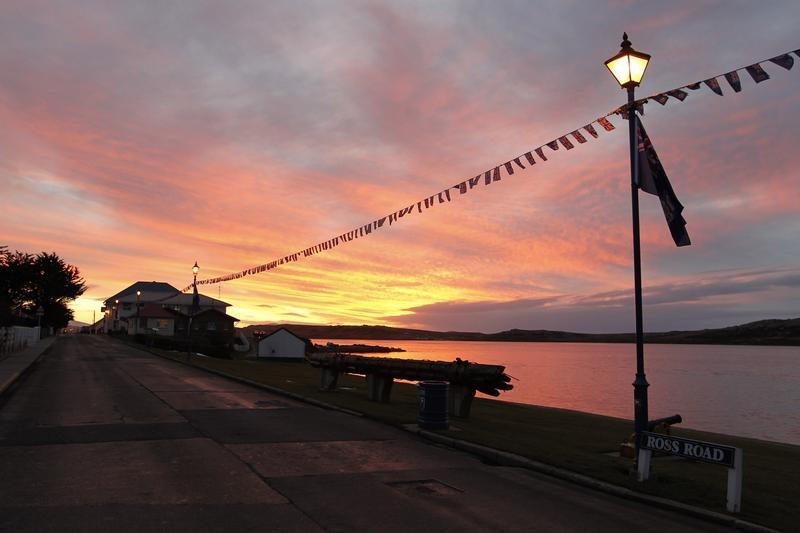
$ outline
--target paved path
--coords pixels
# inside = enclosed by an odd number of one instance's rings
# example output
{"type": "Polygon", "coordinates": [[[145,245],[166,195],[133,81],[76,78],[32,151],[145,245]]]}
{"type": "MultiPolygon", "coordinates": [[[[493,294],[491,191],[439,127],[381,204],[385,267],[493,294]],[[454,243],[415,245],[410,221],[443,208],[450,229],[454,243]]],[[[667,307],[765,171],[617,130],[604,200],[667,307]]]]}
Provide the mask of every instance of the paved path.
{"type": "Polygon", "coordinates": [[[722,527],[591,491],[521,469],[486,466],[473,457],[425,442],[406,432],[346,414],[317,408],[149,355],[98,335],[59,338],[28,376],[0,406],[0,531],[343,531],[428,531],[432,532],[509,531],[728,531],[722,527]]]}

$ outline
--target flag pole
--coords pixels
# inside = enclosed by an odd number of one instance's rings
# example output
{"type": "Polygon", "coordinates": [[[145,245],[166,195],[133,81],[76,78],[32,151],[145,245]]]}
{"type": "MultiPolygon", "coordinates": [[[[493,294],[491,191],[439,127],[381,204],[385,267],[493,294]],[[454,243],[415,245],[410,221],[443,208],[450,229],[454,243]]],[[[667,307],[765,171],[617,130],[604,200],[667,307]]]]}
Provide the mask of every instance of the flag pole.
{"type": "Polygon", "coordinates": [[[634,93],[634,86],[629,86],[627,90],[628,96],[628,111],[631,175],[633,248],[636,331],[636,375],[633,383],[634,391],[634,425],[636,440],[636,447],[638,451],[641,433],[647,430],[648,416],[647,382],[644,369],[644,345],[643,326],[641,257],[638,191],[639,187],[638,170],[638,161],[637,122],[634,93]]]}

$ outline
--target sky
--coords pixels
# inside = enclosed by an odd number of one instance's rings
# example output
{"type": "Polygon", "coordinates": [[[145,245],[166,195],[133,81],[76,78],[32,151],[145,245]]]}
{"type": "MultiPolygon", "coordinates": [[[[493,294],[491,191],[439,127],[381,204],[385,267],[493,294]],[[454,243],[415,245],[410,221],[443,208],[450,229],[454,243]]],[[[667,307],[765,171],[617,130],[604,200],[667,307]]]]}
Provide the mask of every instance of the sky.
{"type": "Polygon", "coordinates": [[[657,196],[640,193],[644,318],[645,331],[723,327],[761,319],[800,317],[800,149],[800,55],[791,71],[764,60],[799,48],[800,3],[793,1],[422,1],[59,1],[5,0],[0,7],[0,245],[27,252],[51,251],[79,268],[89,289],[72,307],[79,322],[100,318],[102,301],[136,281],[163,281],[182,289],[191,283],[194,261],[200,266],[199,281],[231,274],[299,252],[414,205],[412,212],[370,234],[258,274],[199,287],[202,293],[227,301],[240,326],[271,323],[374,324],[440,330],[495,332],[514,328],[601,332],[634,331],[630,172],[626,121],[611,115],[615,130],[607,133],[595,121],[624,103],[627,96],[602,64],[618,51],[624,30],[637,50],[653,55],[637,97],[645,97],[718,75],[724,97],[703,88],[664,105],[649,100],[642,119],[684,210],[692,246],[677,248],[671,240],[657,196]],[[508,175],[502,164],[592,122],[599,133],[571,150],[543,148],[546,158],[508,175]],[[721,74],[759,62],[772,78],[758,85],[741,69],[742,92],[734,93],[721,74]],[[501,165],[501,180],[479,184],[464,194],[451,187],[501,165]],[[452,200],[417,209],[417,202],[449,189],[452,200]]]}

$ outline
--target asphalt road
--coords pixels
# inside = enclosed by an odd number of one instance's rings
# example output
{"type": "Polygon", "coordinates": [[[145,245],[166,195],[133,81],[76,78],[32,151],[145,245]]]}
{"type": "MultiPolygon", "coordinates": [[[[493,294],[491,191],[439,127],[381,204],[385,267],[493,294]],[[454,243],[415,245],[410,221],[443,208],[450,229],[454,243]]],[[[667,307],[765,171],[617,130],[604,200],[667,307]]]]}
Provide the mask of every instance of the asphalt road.
{"type": "Polygon", "coordinates": [[[177,364],[98,336],[62,337],[0,407],[0,531],[171,531],[428,531],[432,532],[509,531],[616,531],[730,531],[723,527],[592,491],[521,469],[485,465],[469,455],[432,445],[402,430],[298,402],[177,364]]]}

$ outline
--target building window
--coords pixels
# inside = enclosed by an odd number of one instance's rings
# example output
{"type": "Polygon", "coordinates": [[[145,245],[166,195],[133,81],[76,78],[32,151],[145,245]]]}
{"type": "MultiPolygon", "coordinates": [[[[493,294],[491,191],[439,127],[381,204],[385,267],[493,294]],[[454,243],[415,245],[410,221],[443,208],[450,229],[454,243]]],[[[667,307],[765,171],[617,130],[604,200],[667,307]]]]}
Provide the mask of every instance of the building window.
{"type": "Polygon", "coordinates": [[[131,311],[131,304],[129,303],[123,303],[123,310],[129,311],[130,309],[131,311]]]}
{"type": "Polygon", "coordinates": [[[211,321],[210,320],[207,324],[207,330],[210,331],[216,331],[216,326],[215,322],[211,321]]]}

